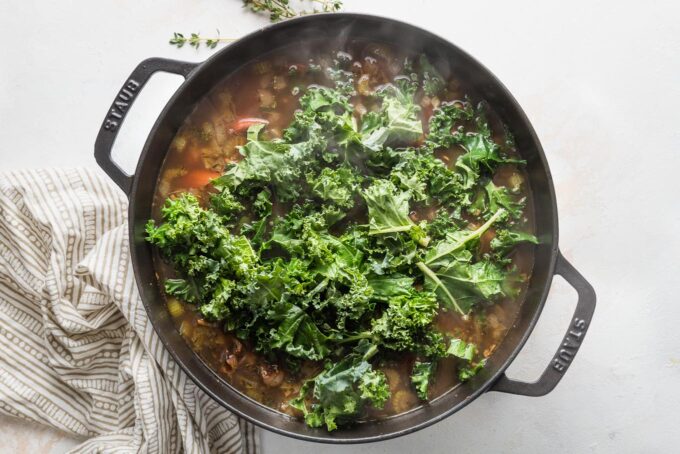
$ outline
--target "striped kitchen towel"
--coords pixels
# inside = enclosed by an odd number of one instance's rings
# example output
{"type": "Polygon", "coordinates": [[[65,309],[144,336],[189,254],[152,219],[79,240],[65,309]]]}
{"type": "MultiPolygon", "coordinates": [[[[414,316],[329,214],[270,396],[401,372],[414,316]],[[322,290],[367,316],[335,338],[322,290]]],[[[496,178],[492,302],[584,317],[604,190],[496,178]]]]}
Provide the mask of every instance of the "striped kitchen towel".
{"type": "Polygon", "coordinates": [[[122,193],[104,176],[92,169],[22,171],[0,174],[0,412],[51,426],[88,439],[72,451],[77,453],[110,452],[176,453],[257,453],[258,431],[220,406],[204,393],[183,373],[164,348],[147,318],[139,297],[130,261],[126,221],[127,202],[122,193]]]}

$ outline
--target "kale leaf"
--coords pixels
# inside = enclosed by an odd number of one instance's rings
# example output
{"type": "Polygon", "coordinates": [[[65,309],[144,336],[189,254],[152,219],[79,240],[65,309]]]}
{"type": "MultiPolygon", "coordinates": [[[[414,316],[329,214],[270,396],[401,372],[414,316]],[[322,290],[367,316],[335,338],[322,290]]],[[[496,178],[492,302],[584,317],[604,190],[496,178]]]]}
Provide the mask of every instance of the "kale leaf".
{"type": "Polygon", "coordinates": [[[336,363],[327,363],[325,370],[314,378],[304,384],[298,396],[290,402],[291,406],[303,412],[306,423],[312,427],[319,427],[325,424],[328,430],[335,430],[340,423],[353,421],[362,411],[366,404],[370,404],[377,408],[382,408],[391,395],[384,373],[373,369],[368,360],[375,350],[367,350],[363,354],[356,352],[349,355],[336,363]],[[307,401],[309,393],[314,400],[310,405],[307,401]]]}
{"type": "Polygon", "coordinates": [[[436,293],[445,304],[462,314],[468,313],[476,303],[489,301],[501,296],[507,295],[503,285],[506,279],[506,273],[499,266],[488,260],[472,262],[472,254],[469,250],[490,227],[497,220],[506,212],[500,208],[486,223],[474,230],[456,230],[448,232],[445,238],[441,240],[428,250],[423,261],[416,263],[418,267],[424,275],[426,288],[436,293]]]}
{"type": "Polygon", "coordinates": [[[278,302],[267,313],[267,318],[270,322],[279,323],[270,331],[266,344],[266,348],[282,349],[293,356],[304,359],[319,360],[327,356],[330,351],[327,345],[327,338],[314,323],[310,316],[298,306],[288,302],[278,302]]]}
{"type": "Polygon", "coordinates": [[[508,213],[509,217],[516,220],[522,217],[525,204],[525,198],[519,198],[511,193],[508,189],[502,186],[496,186],[491,180],[479,190],[474,200],[468,208],[468,212],[480,217],[488,217],[502,208],[508,213]]]}
{"type": "Polygon", "coordinates": [[[451,339],[449,345],[447,349],[447,354],[468,361],[472,361],[477,352],[476,344],[466,342],[461,339],[455,338],[451,339]]]}
{"type": "Polygon", "coordinates": [[[415,388],[419,398],[423,400],[427,400],[428,396],[429,385],[433,379],[433,376],[436,369],[436,362],[420,362],[418,361],[414,364],[411,376],[411,381],[415,388]]]}
{"type": "Polygon", "coordinates": [[[314,196],[318,197],[322,202],[332,202],[345,209],[350,208],[354,206],[354,199],[363,178],[351,168],[346,166],[335,169],[324,167],[319,174],[308,173],[306,179],[314,196]]]}
{"type": "Polygon", "coordinates": [[[464,138],[464,132],[462,126],[462,122],[471,120],[474,115],[474,111],[469,103],[453,102],[455,103],[444,103],[435,110],[429,121],[429,133],[426,139],[426,145],[433,149],[442,148],[449,148],[461,144],[464,138]]]}
{"type": "Polygon", "coordinates": [[[146,226],[147,240],[158,247],[164,255],[170,259],[177,269],[186,275],[186,279],[169,280],[164,287],[167,293],[198,305],[201,312],[207,317],[213,319],[223,319],[233,310],[230,306],[232,296],[237,295],[241,297],[250,294],[262,270],[257,256],[248,239],[240,235],[231,235],[223,219],[215,211],[203,209],[194,195],[186,193],[175,199],[168,199],[161,210],[164,223],[157,227],[152,220],[146,226]]]}
{"type": "Polygon", "coordinates": [[[409,295],[413,287],[415,278],[400,274],[393,274],[391,275],[370,275],[368,278],[368,284],[373,290],[372,298],[386,302],[390,301],[394,297],[409,295]]]}
{"type": "Polygon", "coordinates": [[[461,136],[459,143],[466,152],[457,159],[456,166],[464,177],[464,185],[466,189],[471,189],[478,181],[484,169],[491,174],[498,165],[511,163],[514,164],[524,164],[524,161],[504,155],[500,146],[492,139],[490,128],[483,115],[479,114],[476,119],[478,132],[469,132],[461,136]]]}
{"type": "Polygon", "coordinates": [[[433,354],[426,355],[430,360],[426,362],[420,361],[416,361],[413,366],[411,376],[411,381],[419,398],[427,401],[429,388],[433,381],[439,359],[446,356],[452,356],[464,361],[458,368],[460,381],[466,381],[484,367],[484,360],[473,365],[473,360],[477,353],[477,349],[476,345],[458,338],[452,338],[449,342],[449,346],[444,351],[433,354]]]}
{"type": "Polygon", "coordinates": [[[382,100],[381,114],[365,114],[361,130],[363,145],[370,150],[377,151],[386,146],[407,145],[417,141],[423,134],[422,122],[419,117],[420,107],[415,104],[414,99],[415,87],[407,83],[402,83],[397,85],[391,84],[384,86],[377,94],[382,100]]]}
{"type": "Polygon", "coordinates": [[[464,192],[462,176],[450,169],[428,149],[414,150],[407,149],[397,154],[399,160],[394,166],[391,172],[391,180],[403,190],[407,190],[415,201],[424,201],[429,204],[438,203],[453,207],[457,206],[461,207],[469,204],[469,195],[464,192]]]}
{"type": "MultiPolygon", "coordinates": [[[[505,286],[507,274],[502,268],[490,261],[484,260],[473,263],[462,261],[453,261],[448,265],[433,271],[425,266],[421,268],[426,277],[425,286],[428,290],[435,292],[445,304],[449,304],[462,314],[467,314],[476,305],[480,303],[490,303],[502,296],[508,296],[510,292],[505,286]]],[[[419,267],[423,266],[421,261],[419,267]]]]}
{"type": "Polygon", "coordinates": [[[504,229],[497,232],[494,238],[491,240],[490,244],[491,250],[501,257],[506,255],[513,250],[515,246],[521,243],[528,242],[526,243],[538,244],[538,239],[532,234],[504,229]]]}
{"type": "Polygon", "coordinates": [[[486,364],[486,360],[484,359],[476,363],[466,366],[459,369],[458,377],[461,382],[464,382],[469,380],[476,375],[482,370],[483,370],[486,364]]]}
{"type": "Polygon", "coordinates": [[[409,217],[409,205],[410,193],[398,190],[391,181],[378,179],[362,193],[368,208],[370,235],[388,235],[400,232],[408,232],[421,246],[427,246],[429,239],[421,226],[415,224],[409,217]]]}
{"type": "Polygon", "coordinates": [[[418,345],[429,330],[438,309],[437,300],[433,292],[419,291],[413,289],[406,295],[397,296],[390,299],[387,308],[379,318],[373,320],[371,334],[373,339],[380,339],[377,343],[383,347],[393,350],[400,351],[416,350],[418,345]]]}
{"type": "Polygon", "coordinates": [[[226,187],[233,190],[245,182],[262,186],[271,185],[278,196],[283,201],[295,200],[300,194],[300,187],[298,180],[302,177],[304,169],[312,165],[313,156],[309,148],[299,144],[291,144],[279,140],[265,141],[258,139],[264,124],[254,124],[248,130],[248,142],[239,148],[240,152],[244,159],[235,164],[230,164],[223,176],[217,178],[212,184],[219,188],[226,187]]]}
{"type": "Polygon", "coordinates": [[[481,236],[499,219],[506,213],[503,209],[499,209],[482,225],[474,230],[452,230],[448,231],[444,239],[436,243],[427,252],[423,261],[426,265],[438,268],[449,265],[451,262],[460,260],[462,258],[465,262],[470,258],[466,255],[461,254],[461,252],[472,246],[476,245],[481,236]]]}
{"type": "Polygon", "coordinates": [[[426,95],[432,97],[441,95],[445,86],[445,82],[442,76],[430,62],[426,55],[422,54],[420,58],[419,63],[423,81],[422,82],[423,90],[426,95]]]}

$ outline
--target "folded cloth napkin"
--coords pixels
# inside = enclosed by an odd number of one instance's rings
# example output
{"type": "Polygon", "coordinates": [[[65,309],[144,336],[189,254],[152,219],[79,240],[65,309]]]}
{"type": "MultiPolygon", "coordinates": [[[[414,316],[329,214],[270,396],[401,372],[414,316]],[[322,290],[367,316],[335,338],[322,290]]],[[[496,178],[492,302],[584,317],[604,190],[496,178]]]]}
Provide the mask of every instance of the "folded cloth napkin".
{"type": "Polygon", "coordinates": [[[90,438],[72,451],[77,453],[108,452],[178,453],[258,453],[258,433],[253,426],[224,409],[198,388],[181,370],[161,344],[146,315],[139,297],[130,261],[127,228],[127,200],[107,178],[92,169],[22,171],[0,174],[0,412],[55,427],[75,435],[90,438]]]}

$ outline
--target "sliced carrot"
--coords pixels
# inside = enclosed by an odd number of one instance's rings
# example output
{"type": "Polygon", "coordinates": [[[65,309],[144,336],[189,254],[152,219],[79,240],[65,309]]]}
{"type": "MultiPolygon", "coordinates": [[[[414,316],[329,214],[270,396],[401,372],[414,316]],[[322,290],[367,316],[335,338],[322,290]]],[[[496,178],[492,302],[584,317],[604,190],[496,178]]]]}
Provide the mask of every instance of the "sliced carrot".
{"type": "Polygon", "coordinates": [[[231,130],[235,132],[240,132],[246,130],[251,126],[255,124],[265,124],[265,125],[269,123],[267,120],[259,118],[243,118],[238,120],[232,125],[231,130]]]}
{"type": "Polygon", "coordinates": [[[174,183],[176,186],[189,189],[192,188],[201,188],[210,183],[210,181],[222,175],[218,172],[206,169],[190,169],[185,176],[177,178],[174,183]]]}

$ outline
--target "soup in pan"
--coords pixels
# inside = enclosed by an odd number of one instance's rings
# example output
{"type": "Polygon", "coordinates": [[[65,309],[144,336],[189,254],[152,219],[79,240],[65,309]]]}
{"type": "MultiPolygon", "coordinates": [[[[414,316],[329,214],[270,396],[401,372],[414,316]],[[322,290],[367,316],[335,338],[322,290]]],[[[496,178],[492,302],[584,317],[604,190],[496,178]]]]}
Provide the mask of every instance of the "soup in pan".
{"type": "Polygon", "coordinates": [[[147,225],[148,240],[156,250],[156,263],[169,311],[183,337],[209,366],[239,391],[280,412],[332,430],[341,425],[395,415],[427,403],[480,372],[514,321],[532,271],[534,243],[531,199],[522,160],[510,133],[489,105],[477,96],[472,85],[435,67],[425,55],[409,55],[383,44],[356,42],[337,50],[322,46],[303,52],[296,48],[280,50],[239,68],[201,100],[174,138],[157,184],[153,219],[147,225]]]}

